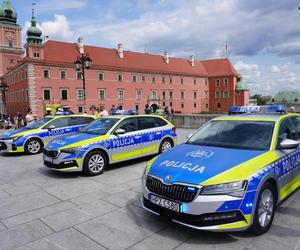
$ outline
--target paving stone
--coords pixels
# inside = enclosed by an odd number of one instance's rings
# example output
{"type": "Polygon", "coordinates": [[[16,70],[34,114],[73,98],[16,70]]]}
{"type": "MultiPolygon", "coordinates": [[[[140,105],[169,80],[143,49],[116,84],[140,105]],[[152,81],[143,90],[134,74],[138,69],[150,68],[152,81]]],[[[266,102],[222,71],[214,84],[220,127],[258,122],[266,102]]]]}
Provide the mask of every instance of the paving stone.
{"type": "Polygon", "coordinates": [[[0,190],[0,200],[6,198],[10,197],[10,195],[6,192],[2,190],[0,190]]]}
{"type": "Polygon", "coordinates": [[[6,228],[0,221],[0,231],[7,229],[6,228]]]}
{"type": "Polygon", "coordinates": [[[40,221],[34,221],[29,223],[18,226],[8,230],[0,231],[0,249],[4,249],[6,250],[13,249],[20,246],[32,241],[40,239],[44,237],[45,237],[53,232],[52,230],[40,221]]]}
{"type": "Polygon", "coordinates": [[[63,202],[55,203],[55,204],[44,207],[27,212],[11,217],[2,220],[3,224],[9,228],[12,227],[40,218],[44,217],[48,215],[54,214],[67,209],[74,207],[75,205],[67,201],[61,201],[63,202]]]}
{"type": "Polygon", "coordinates": [[[0,219],[3,219],[9,217],[26,212],[53,204],[58,202],[59,200],[56,198],[42,191],[41,191],[30,194],[27,194],[14,197],[10,197],[6,199],[2,199],[0,205],[0,219]]]}
{"type": "Polygon", "coordinates": [[[103,184],[93,181],[86,179],[82,180],[74,181],[68,183],[55,186],[48,188],[45,189],[46,191],[54,196],[55,196],[62,200],[65,200],[80,196],[80,195],[100,190],[102,187],[103,189],[103,184]]]}
{"type": "Polygon", "coordinates": [[[6,192],[14,196],[22,194],[31,193],[36,192],[41,190],[42,189],[33,184],[29,184],[25,185],[17,186],[10,188],[4,189],[6,192]]]}
{"type": "Polygon", "coordinates": [[[59,231],[75,225],[91,219],[102,214],[108,213],[113,210],[117,208],[116,207],[110,204],[99,200],[92,203],[85,204],[51,215],[41,218],[41,220],[54,230],[59,231]]]}
{"type": "Polygon", "coordinates": [[[98,250],[105,249],[105,248],[88,238],[76,230],[72,229],[67,229],[65,230],[51,235],[45,238],[26,245],[20,248],[17,249],[19,250],[23,249],[34,250],[64,250],[68,249],[73,250],[84,250],[82,249],[91,250],[98,250]]]}
{"type": "Polygon", "coordinates": [[[292,247],[276,241],[270,240],[272,239],[267,239],[264,237],[260,237],[252,241],[252,243],[247,246],[247,249],[252,250],[262,250],[260,249],[269,250],[292,250],[296,249],[292,247]]]}
{"type": "Polygon", "coordinates": [[[103,200],[107,201],[117,206],[122,207],[134,203],[140,199],[140,195],[138,192],[131,190],[126,190],[126,191],[118,193],[114,195],[109,196],[104,198],[103,200]]]}
{"type": "Polygon", "coordinates": [[[105,197],[109,196],[109,194],[101,190],[102,191],[98,191],[87,193],[86,193],[77,197],[70,199],[71,202],[76,204],[79,205],[81,204],[93,202],[93,201],[101,199],[105,197]]]}

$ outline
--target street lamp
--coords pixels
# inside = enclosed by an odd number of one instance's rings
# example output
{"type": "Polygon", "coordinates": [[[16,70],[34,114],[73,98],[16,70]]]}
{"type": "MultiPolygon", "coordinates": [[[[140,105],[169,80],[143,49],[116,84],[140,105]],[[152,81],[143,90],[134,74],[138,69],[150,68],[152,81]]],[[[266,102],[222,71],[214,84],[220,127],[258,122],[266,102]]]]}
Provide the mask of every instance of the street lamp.
{"type": "Polygon", "coordinates": [[[85,54],[81,54],[74,63],[75,65],[76,71],[82,76],[83,84],[83,91],[84,109],[84,113],[86,113],[86,97],[85,80],[85,70],[91,68],[92,64],[92,61],[88,54],[87,53],[85,54]]]}
{"type": "Polygon", "coordinates": [[[2,81],[0,85],[0,92],[1,90],[3,104],[4,106],[3,105],[4,109],[3,108],[4,115],[6,112],[6,92],[8,91],[9,87],[6,83],[7,82],[2,81]]]}

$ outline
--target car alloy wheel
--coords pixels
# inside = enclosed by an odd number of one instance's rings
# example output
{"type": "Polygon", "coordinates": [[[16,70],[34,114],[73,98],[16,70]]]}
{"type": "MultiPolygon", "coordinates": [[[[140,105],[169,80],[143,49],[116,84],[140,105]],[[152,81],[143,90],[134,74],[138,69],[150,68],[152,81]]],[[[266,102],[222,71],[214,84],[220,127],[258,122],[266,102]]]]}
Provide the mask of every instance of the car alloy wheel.
{"type": "Polygon", "coordinates": [[[106,154],[103,151],[99,150],[94,150],[90,152],[89,152],[84,159],[83,167],[83,171],[86,175],[93,176],[102,174],[105,170],[107,166],[108,158],[106,154]]]}
{"type": "Polygon", "coordinates": [[[105,165],[105,161],[102,155],[100,154],[95,154],[91,157],[90,158],[88,162],[88,166],[91,172],[96,174],[102,171],[105,165]]]}
{"type": "Polygon", "coordinates": [[[161,145],[160,148],[160,153],[163,153],[167,151],[173,147],[173,146],[170,140],[164,140],[161,145]]]}
{"type": "Polygon", "coordinates": [[[274,200],[272,191],[270,189],[266,189],[262,192],[261,197],[258,206],[258,220],[260,224],[260,226],[264,228],[268,226],[270,223],[272,219],[274,208],[274,200]]]}
{"type": "Polygon", "coordinates": [[[29,140],[26,144],[26,148],[25,146],[26,152],[26,153],[31,154],[38,154],[42,149],[42,145],[40,141],[35,139],[33,139],[29,140]]]}

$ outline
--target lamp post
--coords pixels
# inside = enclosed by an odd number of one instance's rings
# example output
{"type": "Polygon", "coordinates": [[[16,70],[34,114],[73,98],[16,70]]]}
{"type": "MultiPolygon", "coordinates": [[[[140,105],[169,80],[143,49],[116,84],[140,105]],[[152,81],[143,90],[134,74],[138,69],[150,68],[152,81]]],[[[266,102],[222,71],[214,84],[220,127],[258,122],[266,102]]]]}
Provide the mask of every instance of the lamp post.
{"type": "Polygon", "coordinates": [[[84,54],[80,54],[75,62],[74,62],[76,70],[81,75],[83,83],[83,91],[84,109],[84,113],[86,113],[86,92],[85,79],[86,81],[85,74],[85,70],[90,68],[92,64],[92,60],[90,59],[89,54],[85,53],[87,54],[82,53],[84,54]]]}
{"type": "Polygon", "coordinates": [[[6,114],[6,92],[8,91],[9,87],[6,83],[7,82],[1,81],[0,88],[1,94],[2,94],[3,110],[4,114],[6,114]]]}

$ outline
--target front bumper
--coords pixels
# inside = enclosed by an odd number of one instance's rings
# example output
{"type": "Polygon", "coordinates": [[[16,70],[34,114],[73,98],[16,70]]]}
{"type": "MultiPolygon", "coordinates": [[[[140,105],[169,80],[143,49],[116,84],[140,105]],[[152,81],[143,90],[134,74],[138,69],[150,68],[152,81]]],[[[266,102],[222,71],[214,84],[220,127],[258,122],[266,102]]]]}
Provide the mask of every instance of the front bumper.
{"type": "MultiPolygon", "coordinates": [[[[146,182],[143,178],[142,197],[142,204],[145,209],[157,215],[163,216],[175,222],[195,229],[211,231],[242,231],[248,229],[250,226],[249,222],[252,215],[246,215],[239,209],[243,199],[225,195],[199,195],[190,202],[180,202],[181,212],[176,212],[152,203],[149,198],[151,194],[156,194],[149,191],[146,186],[146,182]]],[[[166,197],[161,197],[167,199],[166,197]]]]}
{"type": "Polygon", "coordinates": [[[64,172],[78,172],[82,171],[81,164],[80,165],[81,159],[76,158],[76,155],[72,155],[64,153],[57,151],[57,154],[53,153],[53,151],[47,151],[47,149],[46,148],[43,152],[43,158],[44,166],[45,166],[54,170],[64,172]]]}
{"type": "Polygon", "coordinates": [[[24,147],[17,146],[17,145],[12,139],[10,140],[0,140],[0,151],[8,152],[13,153],[25,152],[24,151],[24,147]]]}

